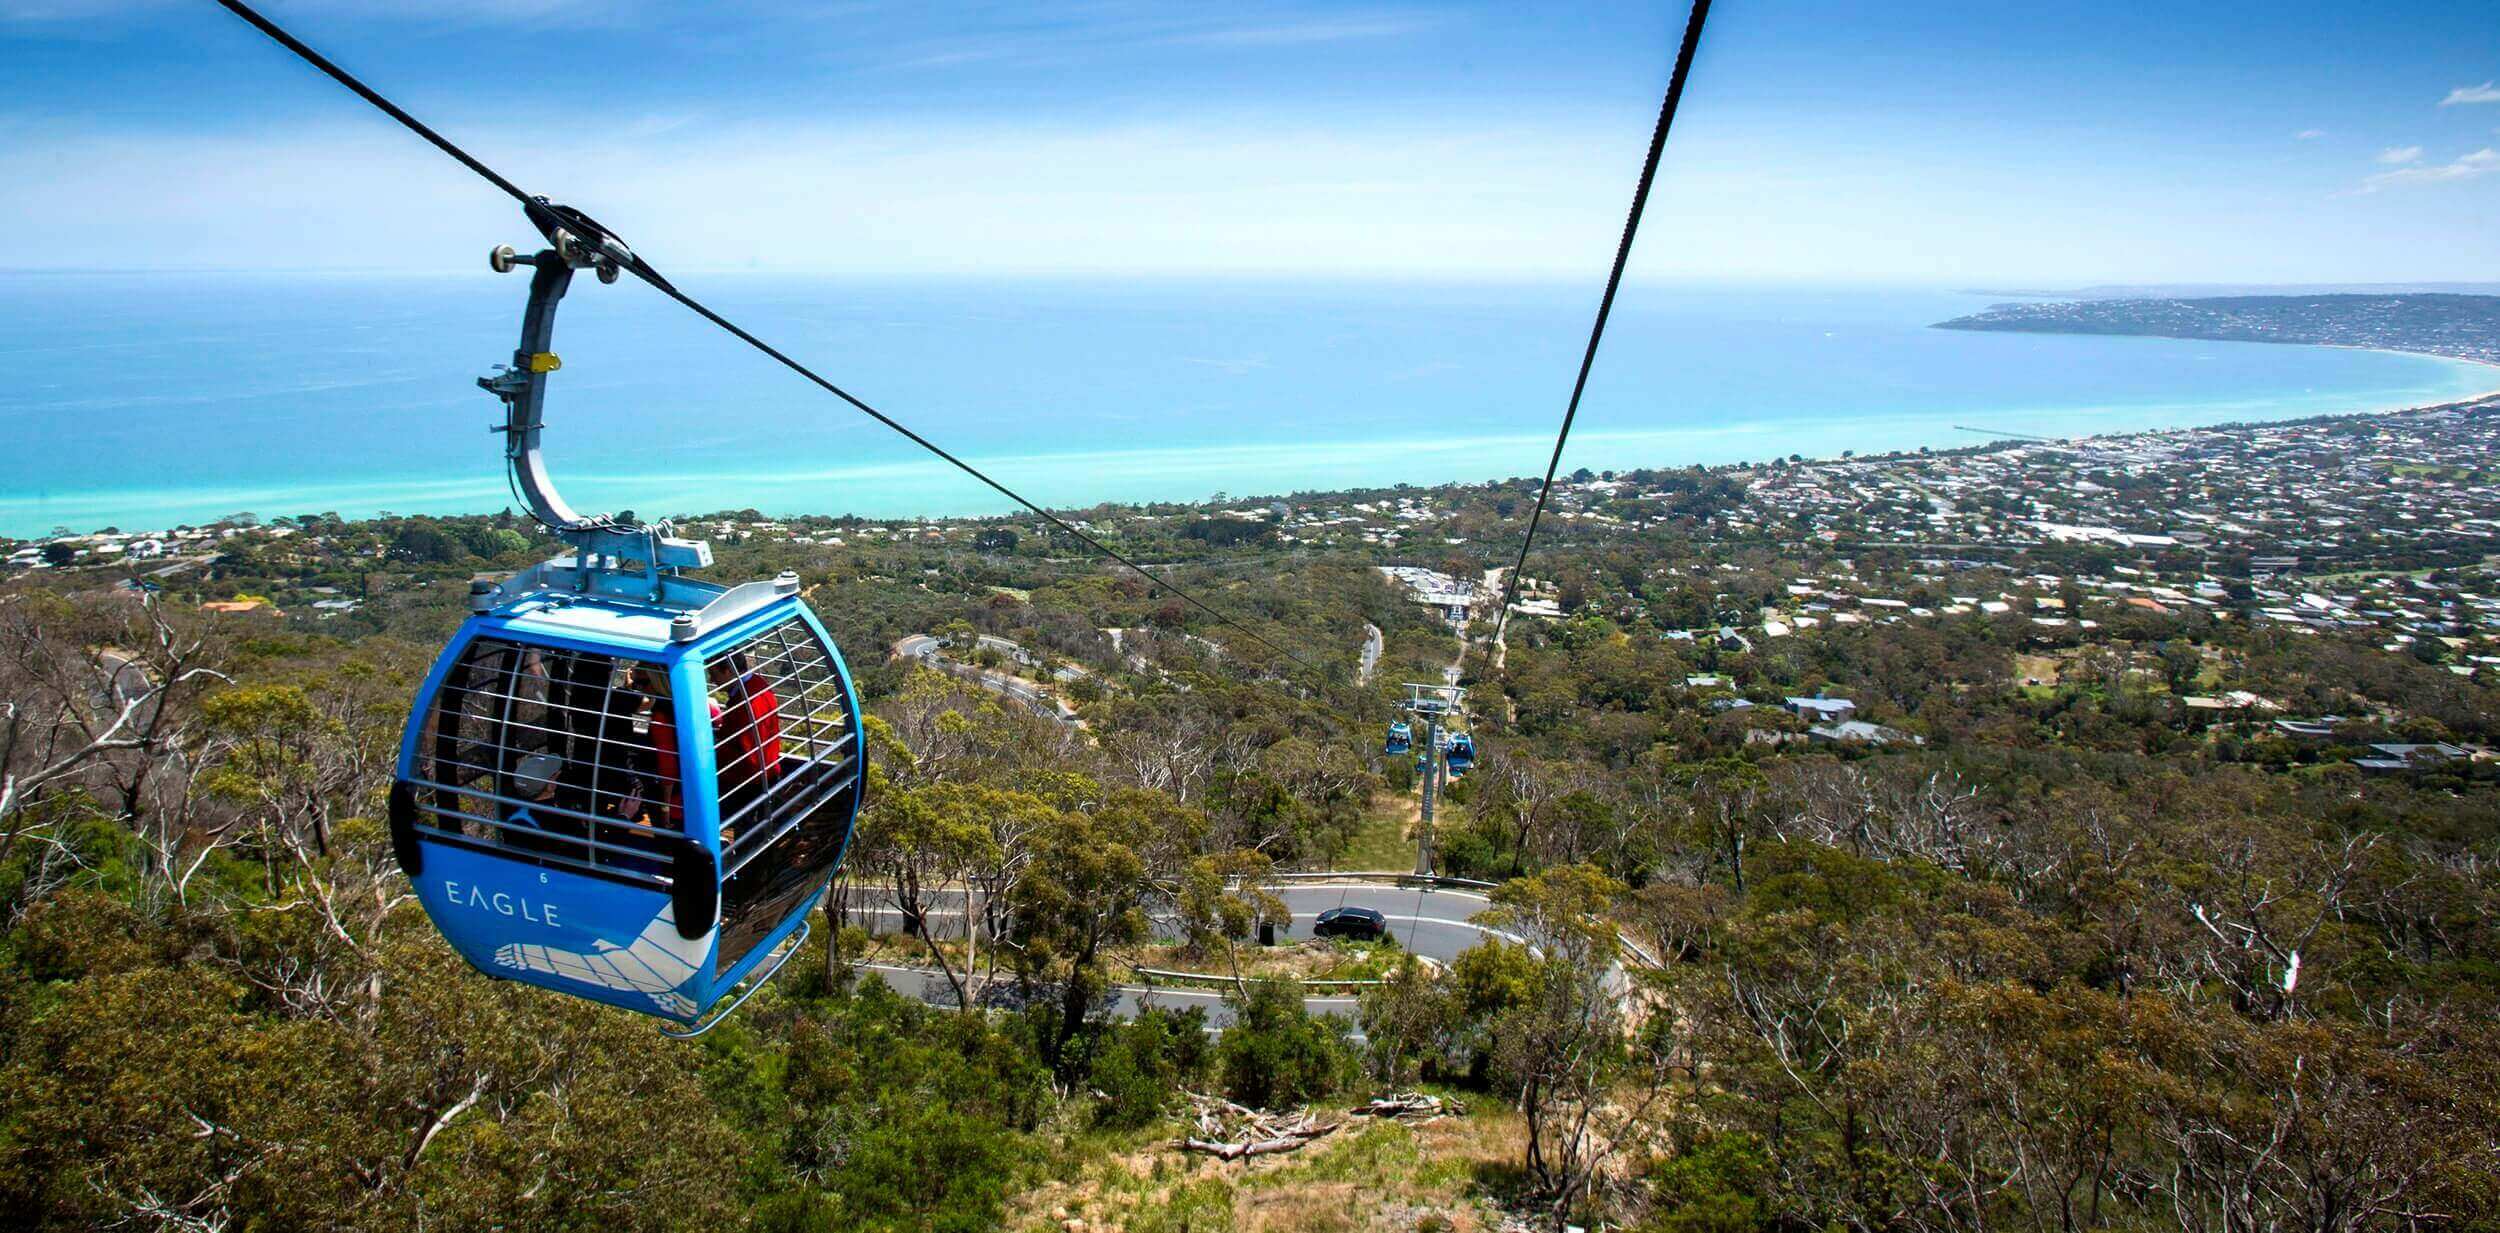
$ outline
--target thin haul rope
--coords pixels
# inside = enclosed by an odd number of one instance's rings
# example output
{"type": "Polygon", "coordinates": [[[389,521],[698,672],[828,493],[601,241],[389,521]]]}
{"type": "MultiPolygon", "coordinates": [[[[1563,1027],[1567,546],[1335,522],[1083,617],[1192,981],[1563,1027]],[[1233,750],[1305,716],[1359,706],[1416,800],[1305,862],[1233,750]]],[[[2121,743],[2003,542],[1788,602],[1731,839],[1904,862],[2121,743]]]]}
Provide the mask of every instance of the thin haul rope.
{"type": "Polygon", "coordinates": [[[843,401],[1146,580],[1262,646],[1318,675],[1320,668],[1088,534],[842,388],[680,290],[605,229],[586,216],[526,191],[240,0],[216,0],[223,7],[520,203],[535,221],[552,221],[573,230],[593,232],[616,263],[670,298],[843,401]]]}
{"type": "Polygon", "coordinates": [[[1682,96],[1711,0],[1693,0],[1671,75],[1594,323],[1517,559],[1505,582],[1494,640],[1499,645],[1562,456],[1596,358],[1667,139],[1682,96]]]}

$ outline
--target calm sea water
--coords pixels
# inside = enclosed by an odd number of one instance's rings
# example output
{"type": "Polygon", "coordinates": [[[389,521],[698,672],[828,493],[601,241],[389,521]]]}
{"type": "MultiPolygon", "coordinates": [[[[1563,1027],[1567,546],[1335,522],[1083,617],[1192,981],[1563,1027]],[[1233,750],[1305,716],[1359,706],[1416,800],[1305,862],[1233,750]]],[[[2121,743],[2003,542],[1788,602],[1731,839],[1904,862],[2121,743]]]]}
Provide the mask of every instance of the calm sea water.
{"type": "MultiPolygon", "coordinates": [[[[890,413],[1048,504],[1185,498],[1538,474],[1583,342],[1595,290],[1586,286],[1290,285],[1244,282],[860,281],[742,276],[688,277],[688,288],[890,413]]],[[[0,274],[0,533],[167,525],[248,510],[261,514],[487,511],[507,506],[492,400],[472,380],[510,353],[525,284],[483,272],[441,277],[0,274]]],[[[1971,443],[1959,425],[2057,435],[2288,417],[2438,401],[2500,385],[2494,370],[2429,358],[2321,348],[1928,330],[1929,324],[1985,305],[1983,298],[1915,291],[1636,286],[1621,301],[1565,465],[1605,469],[1971,443]]],[[[578,507],[657,514],[741,507],[880,516],[1001,512],[1005,501],[641,287],[580,280],[565,305],[548,421],[559,476],[578,507]]]]}

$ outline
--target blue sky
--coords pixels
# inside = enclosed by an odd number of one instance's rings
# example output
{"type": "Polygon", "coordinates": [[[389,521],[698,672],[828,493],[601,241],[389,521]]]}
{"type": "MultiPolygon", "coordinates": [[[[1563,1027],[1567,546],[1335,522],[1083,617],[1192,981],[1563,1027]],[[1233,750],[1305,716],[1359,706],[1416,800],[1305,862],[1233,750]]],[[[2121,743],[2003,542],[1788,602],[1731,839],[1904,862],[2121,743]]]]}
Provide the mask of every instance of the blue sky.
{"type": "MultiPolygon", "coordinates": [[[[1074,3],[1044,5],[632,0],[269,0],[265,10],[522,183],[590,210],[667,268],[954,273],[1593,278],[1603,271],[1664,79],[1682,4],[1074,3]]],[[[1666,161],[1636,269],[1642,276],[2016,286],[2173,281],[2500,280],[2500,27],[2490,0],[2382,4],[1720,0],[1666,161]]],[[[487,245],[525,235],[504,201],[205,0],[0,0],[0,218],[0,266],[468,269],[487,245]]]]}

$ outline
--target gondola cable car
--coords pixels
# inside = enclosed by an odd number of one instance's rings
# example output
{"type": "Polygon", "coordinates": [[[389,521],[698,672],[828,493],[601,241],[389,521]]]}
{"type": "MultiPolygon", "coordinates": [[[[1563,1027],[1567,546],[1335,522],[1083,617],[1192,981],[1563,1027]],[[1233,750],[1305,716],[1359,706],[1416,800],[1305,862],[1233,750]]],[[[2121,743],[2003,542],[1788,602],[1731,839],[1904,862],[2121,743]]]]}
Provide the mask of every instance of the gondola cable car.
{"type": "Polygon", "coordinates": [[[1405,721],[1400,720],[1389,723],[1384,745],[1384,754],[1389,755],[1403,754],[1410,750],[1412,741],[1411,726],[1405,721]]]}
{"type": "Polygon", "coordinates": [[[483,973],[671,1020],[670,1036],[693,1037],[719,1024],[796,953],[850,839],[866,786],[855,685],[833,640],[802,599],[795,574],[726,587],[685,575],[712,563],[709,543],[675,537],[668,525],[576,513],[555,490],[542,449],[546,381],[561,365],[551,347],[555,309],[579,269],[611,283],[633,255],[595,223],[540,200],[530,212],[550,246],[530,257],[495,249],[494,270],[532,270],[519,347],[511,364],[478,381],[504,403],[505,457],[517,496],[570,552],[498,583],[473,583],[470,615],[422,681],[403,738],[388,814],[394,850],[428,916],[454,948],[483,973]]]}
{"type": "MultiPolygon", "coordinates": [[[[404,738],[389,811],[394,848],[437,927],[481,970],[671,1018],[695,1035],[720,1021],[704,1015],[735,989],[727,1015],[794,953],[848,841],[865,789],[856,694],[836,648],[798,597],[795,576],[723,589],[679,573],[711,563],[707,544],[673,538],[666,527],[575,515],[555,494],[538,448],[545,377],[558,365],[549,343],[555,306],[578,268],[609,282],[628,270],[690,309],[1142,576],[1170,585],[680,292],[591,219],[522,190],[239,0],[220,3],[521,203],[552,246],[528,259],[498,248],[495,269],[536,268],[515,364],[479,382],[506,402],[507,455],[518,495],[577,554],[473,590],[473,615],[426,677],[404,738]],[[528,922],[545,932],[515,936],[476,913],[528,922]],[[590,896],[560,921],[555,893],[569,888],[590,896]],[[665,897],[639,932],[618,940],[655,893],[665,897]],[[473,881],[424,881],[429,860],[473,881]],[[779,654],[759,664],[747,651],[770,642],[779,654]],[[543,893],[534,918],[526,891],[543,893]]],[[[1708,11],[1708,0],[1694,0],[1613,267],[1495,628],[1497,646],[1595,358],[1708,11]]],[[[1300,658],[1181,591],[1181,597],[1298,663],[1300,658]]],[[[1473,742],[1465,742],[1452,773],[1473,765],[1473,742]]]]}

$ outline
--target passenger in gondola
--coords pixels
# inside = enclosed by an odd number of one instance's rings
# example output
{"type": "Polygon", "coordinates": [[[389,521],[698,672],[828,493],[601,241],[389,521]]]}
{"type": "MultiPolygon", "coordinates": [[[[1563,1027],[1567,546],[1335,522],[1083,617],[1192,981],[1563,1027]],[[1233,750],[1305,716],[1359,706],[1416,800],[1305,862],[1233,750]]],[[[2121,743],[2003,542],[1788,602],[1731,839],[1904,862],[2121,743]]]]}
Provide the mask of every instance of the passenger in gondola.
{"type": "Polygon", "coordinates": [[[562,758],[544,752],[526,755],[514,763],[504,796],[519,803],[505,805],[503,839],[506,846],[530,852],[581,859],[584,853],[578,841],[586,829],[581,821],[563,811],[556,798],[564,768],[562,758]]]}
{"type": "Polygon", "coordinates": [[[551,658],[531,655],[545,675],[546,714],[542,723],[564,763],[558,783],[557,803],[565,810],[579,814],[604,814],[612,812],[600,798],[602,772],[610,761],[599,746],[608,720],[604,706],[616,662],[607,656],[558,651],[551,658]]]}
{"type": "Polygon", "coordinates": [[[771,683],[755,670],[751,659],[742,652],[711,662],[707,676],[713,688],[716,766],[721,788],[721,812],[725,826],[775,782],[780,772],[781,726],[778,697],[771,683]]]}
{"type": "Polygon", "coordinates": [[[505,739],[515,746],[503,795],[509,801],[528,801],[528,805],[505,805],[505,821],[531,826],[539,836],[506,831],[512,845],[534,851],[581,855],[574,845],[541,839],[541,835],[578,836],[584,828],[578,821],[562,817],[562,812],[579,806],[567,781],[579,773],[561,753],[570,739],[554,718],[555,679],[546,655],[533,648],[523,653],[508,683],[509,707],[505,739]]]}
{"type": "Polygon", "coordinates": [[[669,836],[684,832],[677,734],[666,675],[652,666],[639,664],[629,670],[627,688],[615,691],[611,727],[619,747],[631,751],[625,759],[628,785],[616,808],[617,816],[629,825],[614,828],[619,845],[651,853],[650,857],[607,855],[619,866],[639,873],[658,874],[665,869],[669,836]]]}

